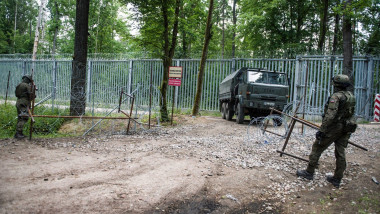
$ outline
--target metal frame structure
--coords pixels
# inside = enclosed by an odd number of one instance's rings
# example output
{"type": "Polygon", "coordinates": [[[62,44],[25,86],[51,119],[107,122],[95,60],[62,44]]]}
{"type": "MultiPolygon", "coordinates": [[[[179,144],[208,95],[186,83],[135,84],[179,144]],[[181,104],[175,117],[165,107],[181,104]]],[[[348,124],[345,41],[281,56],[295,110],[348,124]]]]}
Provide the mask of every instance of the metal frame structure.
{"type": "MultiPolygon", "coordinates": [[[[284,144],[281,150],[277,150],[278,154],[279,152],[281,158],[284,154],[285,155],[307,162],[309,162],[309,160],[297,156],[289,153],[286,153],[285,150],[291,135],[296,122],[298,122],[302,124],[317,130],[319,130],[320,126],[304,119],[300,118],[299,119],[296,115],[292,116],[280,111],[273,108],[271,108],[271,114],[274,112],[288,117],[291,118],[290,127],[284,137],[286,137],[284,144]]],[[[365,151],[368,151],[368,149],[352,142],[348,141],[348,144],[350,144],[365,151]]],[[[273,134],[274,133],[267,130],[266,131],[267,126],[265,126],[263,131],[265,132],[265,131],[273,134]]],[[[299,104],[296,109],[295,113],[298,110],[299,104]]]]}
{"type": "MultiPolygon", "coordinates": [[[[36,117],[45,118],[70,118],[91,119],[102,119],[100,120],[107,119],[128,119],[127,132],[129,134],[130,122],[131,119],[137,123],[139,123],[139,122],[135,120],[132,116],[134,100],[134,96],[128,94],[124,92],[123,93],[123,89],[121,90],[120,95],[118,110],[118,114],[120,112],[126,116],[127,117],[122,117],[92,116],[71,116],[51,115],[35,115],[33,114],[35,106],[35,97],[34,95],[36,91],[36,87],[33,83],[32,90],[33,98],[31,102],[31,109],[28,109],[29,116],[31,117],[30,127],[29,140],[33,139],[32,138],[33,130],[33,125],[36,117]],[[128,114],[122,110],[121,109],[121,105],[123,100],[122,97],[123,94],[127,95],[132,101],[130,112],[130,114],[128,114]]],[[[92,127],[84,134],[86,134],[94,127],[98,124],[98,123],[92,127]]]]}

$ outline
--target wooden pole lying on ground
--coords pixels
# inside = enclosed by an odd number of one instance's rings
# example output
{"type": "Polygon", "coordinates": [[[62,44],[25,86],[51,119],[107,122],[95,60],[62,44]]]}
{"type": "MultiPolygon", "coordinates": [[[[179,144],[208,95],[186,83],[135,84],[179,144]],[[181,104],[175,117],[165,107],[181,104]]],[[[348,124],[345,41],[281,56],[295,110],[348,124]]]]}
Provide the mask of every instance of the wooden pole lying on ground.
{"type": "Polygon", "coordinates": [[[75,118],[82,119],[130,119],[127,117],[109,117],[93,116],[70,116],[54,115],[31,115],[36,118],[36,117],[47,118],[68,118],[66,119],[70,118],[75,119],[75,118]]]}

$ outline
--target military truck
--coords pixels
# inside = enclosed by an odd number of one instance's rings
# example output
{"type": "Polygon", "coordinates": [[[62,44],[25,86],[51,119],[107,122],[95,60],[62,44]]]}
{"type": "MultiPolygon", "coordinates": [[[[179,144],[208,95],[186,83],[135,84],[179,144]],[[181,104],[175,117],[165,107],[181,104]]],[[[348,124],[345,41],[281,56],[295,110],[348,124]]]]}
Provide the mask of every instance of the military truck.
{"type": "MultiPolygon", "coordinates": [[[[219,99],[220,109],[223,119],[232,120],[233,116],[236,115],[236,122],[242,125],[245,115],[249,115],[251,117],[260,117],[270,115],[270,107],[272,107],[282,111],[286,104],[289,96],[289,81],[285,73],[266,70],[259,68],[248,68],[244,67],[227,76],[219,85],[219,99]]],[[[281,125],[281,121],[278,120],[276,125],[281,125]]]]}

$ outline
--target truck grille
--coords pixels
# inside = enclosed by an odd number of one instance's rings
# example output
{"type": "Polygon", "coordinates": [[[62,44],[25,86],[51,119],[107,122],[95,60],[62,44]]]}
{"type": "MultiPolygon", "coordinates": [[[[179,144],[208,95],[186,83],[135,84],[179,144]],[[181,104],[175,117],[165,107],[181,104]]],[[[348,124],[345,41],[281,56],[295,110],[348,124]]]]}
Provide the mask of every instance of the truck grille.
{"type": "Polygon", "coordinates": [[[261,100],[266,100],[275,101],[276,99],[276,97],[268,96],[260,96],[261,100]]]}

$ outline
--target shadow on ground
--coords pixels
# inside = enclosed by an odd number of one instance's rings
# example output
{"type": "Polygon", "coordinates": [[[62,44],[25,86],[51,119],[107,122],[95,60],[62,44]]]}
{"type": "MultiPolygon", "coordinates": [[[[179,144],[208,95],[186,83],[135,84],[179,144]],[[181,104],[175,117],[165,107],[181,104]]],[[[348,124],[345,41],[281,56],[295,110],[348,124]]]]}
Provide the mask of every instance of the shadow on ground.
{"type": "Polygon", "coordinates": [[[203,189],[195,195],[188,199],[182,200],[166,201],[162,202],[155,207],[151,210],[143,212],[147,214],[149,213],[160,214],[164,213],[167,214],[197,214],[220,213],[238,214],[251,213],[270,213],[272,214],[283,213],[282,207],[276,207],[266,205],[273,202],[269,201],[256,201],[245,204],[241,204],[237,202],[234,202],[235,205],[231,205],[231,203],[226,203],[225,200],[231,200],[224,198],[216,198],[208,195],[206,191],[203,189]]]}

